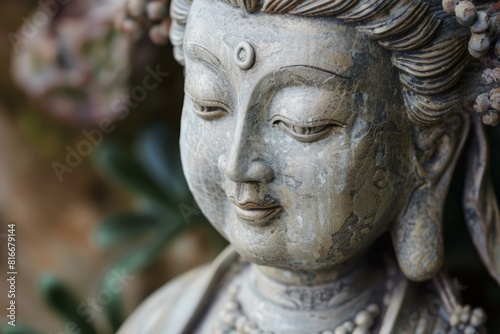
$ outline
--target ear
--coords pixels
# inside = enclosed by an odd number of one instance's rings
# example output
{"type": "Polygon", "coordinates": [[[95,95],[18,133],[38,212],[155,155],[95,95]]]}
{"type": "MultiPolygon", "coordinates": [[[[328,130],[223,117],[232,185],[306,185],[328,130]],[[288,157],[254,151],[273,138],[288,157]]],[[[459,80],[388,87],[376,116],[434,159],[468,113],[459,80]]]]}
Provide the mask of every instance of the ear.
{"type": "Polygon", "coordinates": [[[405,275],[411,280],[420,281],[432,278],[440,269],[443,262],[444,252],[442,232],[442,224],[444,204],[454,170],[458,159],[465,143],[470,126],[470,117],[462,117],[457,113],[445,121],[436,125],[424,127],[413,127],[414,133],[415,153],[413,157],[416,168],[413,179],[408,183],[410,199],[392,229],[392,234],[395,251],[400,267],[405,275]]]}

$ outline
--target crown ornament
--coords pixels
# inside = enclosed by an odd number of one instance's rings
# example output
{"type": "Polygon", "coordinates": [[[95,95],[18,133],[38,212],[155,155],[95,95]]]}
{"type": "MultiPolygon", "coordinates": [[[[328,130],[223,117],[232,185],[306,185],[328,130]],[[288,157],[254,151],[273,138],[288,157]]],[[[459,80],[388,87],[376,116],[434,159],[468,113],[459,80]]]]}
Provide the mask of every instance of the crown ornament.
{"type": "MultiPolygon", "coordinates": [[[[485,85],[498,85],[500,78],[500,19],[499,15],[500,9],[500,1],[492,5],[485,4],[478,6],[467,0],[462,1],[452,0],[443,0],[442,4],[444,11],[450,14],[455,15],[457,20],[461,25],[470,27],[471,36],[468,43],[468,51],[472,57],[482,60],[487,67],[482,74],[482,79],[485,85]]],[[[488,125],[497,125],[500,121],[500,87],[495,87],[488,92],[482,93],[477,96],[474,106],[474,110],[480,114],[484,123],[488,125]]]]}

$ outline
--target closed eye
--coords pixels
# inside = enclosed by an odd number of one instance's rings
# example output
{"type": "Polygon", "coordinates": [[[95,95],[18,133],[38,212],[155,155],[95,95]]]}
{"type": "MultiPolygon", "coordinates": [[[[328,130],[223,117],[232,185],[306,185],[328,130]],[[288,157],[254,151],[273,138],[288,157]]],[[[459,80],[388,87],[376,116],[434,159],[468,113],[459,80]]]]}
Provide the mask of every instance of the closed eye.
{"type": "Polygon", "coordinates": [[[193,103],[193,111],[200,117],[207,120],[212,120],[220,118],[228,114],[229,107],[223,103],[218,101],[212,100],[200,100],[195,98],[190,94],[188,94],[191,99],[193,103]]]}
{"type": "MultiPolygon", "coordinates": [[[[228,114],[227,110],[223,107],[215,105],[204,104],[194,103],[194,112],[199,116],[205,119],[210,120],[217,119],[222,117],[228,114]]],[[[213,102],[212,100],[208,103],[213,102]]]]}
{"type": "Polygon", "coordinates": [[[275,116],[271,119],[273,124],[277,126],[293,138],[299,141],[304,142],[312,142],[320,140],[326,137],[331,133],[334,128],[345,127],[345,125],[338,122],[332,120],[328,120],[315,122],[311,124],[298,124],[287,119],[281,116],[275,116]]]}

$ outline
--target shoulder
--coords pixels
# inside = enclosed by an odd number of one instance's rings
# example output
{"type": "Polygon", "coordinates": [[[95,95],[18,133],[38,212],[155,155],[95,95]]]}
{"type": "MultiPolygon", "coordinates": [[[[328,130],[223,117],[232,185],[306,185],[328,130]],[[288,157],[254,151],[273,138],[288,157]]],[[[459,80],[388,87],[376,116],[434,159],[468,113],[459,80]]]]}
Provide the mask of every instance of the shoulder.
{"type": "MultiPolygon", "coordinates": [[[[464,306],[460,304],[459,295],[460,292],[456,282],[452,282],[446,278],[443,274],[439,274],[432,281],[421,283],[408,282],[405,278],[400,280],[391,297],[391,306],[388,307],[387,316],[393,314],[394,319],[390,333],[413,334],[420,333],[445,334],[486,334],[484,324],[486,317],[483,311],[479,308],[472,309],[468,304],[464,306]],[[393,305],[399,306],[390,310],[393,305]]],[[[383,330],[379,333],[385,333],[383,330]]]]}
{"type": "Polygon", "coordinates": [[[217,292],[223,278],[240,259],[232,247],[228,247],[209,265],[201,266],[190,271],[169,282],[146,299],[139,307],[126,321],[119,330],[117,334],[158,333],[183,333],[197,320],[211,298],[217,292]]]}
{"type": "Polygon", "coordinates": [[[207,273],[209,266],[205,265],[191,270],[169,282],[156,291],[143,302],[127,319],[118,332],[118,334],[156,333],[162,326],[165,320],[169,318],[173,307],[179,299],[183,296],[183,292],[190,289],[188,288],[207,273]]]}

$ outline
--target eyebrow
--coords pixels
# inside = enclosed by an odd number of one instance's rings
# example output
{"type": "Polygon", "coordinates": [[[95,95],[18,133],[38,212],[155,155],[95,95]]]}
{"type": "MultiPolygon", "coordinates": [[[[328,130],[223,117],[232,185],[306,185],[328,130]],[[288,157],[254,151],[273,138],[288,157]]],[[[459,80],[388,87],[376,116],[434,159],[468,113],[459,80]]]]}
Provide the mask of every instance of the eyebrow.
{"type": "MultiPolygon", "coordinates": [[[[290,65],[284,66],[279,68],[279,70],[291,68],[306,68],[315,70],[347,80],[352,78],[337,73],[333,71],[327,70],[320,67],[309,65],[297,64],[299,65],[290,65]]],[[[206,48],[198,44],[194,43],[185,43],[186,50],[189,50],[189,46],[195,47],[207,55],[210,60],[212,60],[208,62],[216,66],[220,66],[222,63],[218,57],[206,48]]]]}
{"type": "Polygon", "coordinates": [[[194,43],[185,43],[186,51],[190,51],[188,50],[192,48],[188,48],[191,46],[196,47],[193,51],[195,50],[199,50],[203,53],[208,56],[208,59],[210,59],[209,63],[216,66],[220,66],[222,64],[218,57],[206,48],[198,44],[194,43]]]}
{"type": "Polygon", "coordinates": [[[320,71],[325,73],[339,77],[343,79],[350,79],[350,77],[345,76],[329,70],[324,69],[320,67],[309,65],[290,65],[286,66],[280,67],[280,71],[281,69],[294,68],[307,68],[320,71]]]}

